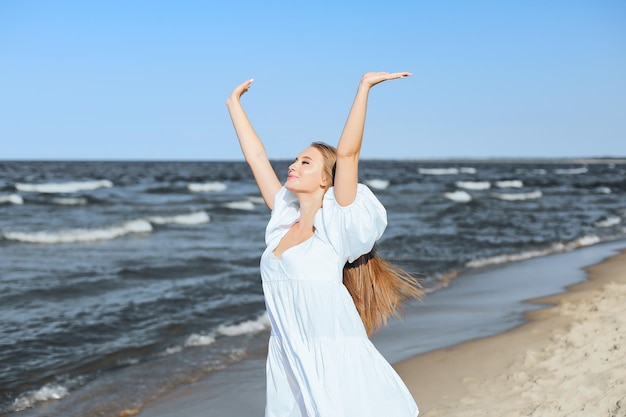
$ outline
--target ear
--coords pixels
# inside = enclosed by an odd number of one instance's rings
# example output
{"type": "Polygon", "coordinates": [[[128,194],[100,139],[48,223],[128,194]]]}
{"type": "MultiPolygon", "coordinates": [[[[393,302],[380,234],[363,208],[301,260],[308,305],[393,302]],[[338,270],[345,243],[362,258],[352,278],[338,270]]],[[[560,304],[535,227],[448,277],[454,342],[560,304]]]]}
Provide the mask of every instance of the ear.
{"type": "Polygon", "coordinates": [[[322,179],[320,185],[321,188],[328,188],[329,180],[328,176],[324,173],[322,175],[322,179]]]}

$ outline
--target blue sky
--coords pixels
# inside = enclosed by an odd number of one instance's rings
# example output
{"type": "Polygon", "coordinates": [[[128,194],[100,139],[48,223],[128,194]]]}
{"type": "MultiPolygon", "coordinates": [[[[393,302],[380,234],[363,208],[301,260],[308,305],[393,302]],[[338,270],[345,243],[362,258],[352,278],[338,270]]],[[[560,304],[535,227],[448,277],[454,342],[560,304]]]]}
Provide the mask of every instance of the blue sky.
{"type": "Polygon", "coordinates": [[[622,1],[440,1],[402,0],[393,2],[349,1],[286,2],[136,1],[0,1],[0,159],[241,160],[240,151],[224,103],[232,88],[249,77],[255,79],[252,89],[244,97],[244,105],[271,158],[291,158],[312,141],[321,140],[336,144],[361,74],[367,71],[412,71],[413,77],[383,84],[372,90],[362,157],[367,158],[536,157],[626,156],[626,3],[622,1]]]}

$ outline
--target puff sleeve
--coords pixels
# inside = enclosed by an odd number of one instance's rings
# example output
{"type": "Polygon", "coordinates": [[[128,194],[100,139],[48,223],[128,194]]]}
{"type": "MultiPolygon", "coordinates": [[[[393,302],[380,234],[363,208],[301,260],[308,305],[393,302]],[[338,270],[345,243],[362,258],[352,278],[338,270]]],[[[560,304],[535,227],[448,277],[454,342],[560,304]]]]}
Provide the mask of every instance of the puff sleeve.
{"type": "Polygon", "coordinates": [[[350,205],[343,207],[337,203],[334,193],[334,188],[330,188],[325,195],[321,212],[321,221],[316,224],[316,228],[322,228],[329,242],[338,254],[349,262],[352,262],[362,255],[370,252],[376,242],[382,235],[387,225],[387,215],[384,207],[369,188],[362,184],[358,184],[356,198],[350,205]]]}
{"type": "Polygon", "coordinates": [[[274,205],[269,222],[266,228],[265,237],[265,241],[268,246],[273,242],[277,240],[280,241],[285,231],[291,227],[299,218],[299,203],[297,197],[283,186],[278,192],[274,199],[274,205]]]}

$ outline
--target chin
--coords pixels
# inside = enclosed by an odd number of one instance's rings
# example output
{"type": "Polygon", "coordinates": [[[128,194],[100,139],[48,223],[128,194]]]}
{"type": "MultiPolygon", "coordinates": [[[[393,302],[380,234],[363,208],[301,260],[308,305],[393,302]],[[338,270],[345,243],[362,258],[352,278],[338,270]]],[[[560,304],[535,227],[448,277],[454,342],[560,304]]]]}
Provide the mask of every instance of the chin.
{"type": "Polygon", "coordinates": [[[286,189],[294,193],[311,193],[315,191],[310,188],[311,187],[308,188],[302,185],[303,184],[295,183],[293,181],[286,181],[284,185],[286,189]]]}
{"type": "Polygon", "coordinates": [[[292,192],[295,192],[300,191],[298,187],[293,185],[291,181],[287,180],[284,185],[286,189],[292,192]]]}

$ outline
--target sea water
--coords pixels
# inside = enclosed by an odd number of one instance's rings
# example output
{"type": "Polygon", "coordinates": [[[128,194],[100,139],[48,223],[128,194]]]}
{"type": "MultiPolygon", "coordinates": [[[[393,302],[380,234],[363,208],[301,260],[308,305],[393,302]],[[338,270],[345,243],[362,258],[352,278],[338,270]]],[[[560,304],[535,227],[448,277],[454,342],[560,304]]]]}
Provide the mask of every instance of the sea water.
{"type": "MultiPolygon", "coordinates": [[[[216,371],[225,370],[243,360],[264,355],[269,325],[265,314],[258,267],[269,210],[264,206],[247,165],[241,162],[0,162],[0,415],[43,407],[51,401],[68,401],[78,393],[91,400],[76,406],[76,415],[109,415],[111,409],[129,408],[216,371]]],[[[363,161],[360,170],[361,181],[369,185],[388,210],[389,226],[378,247],[382,256],[421,277],[428,291],[444,291],[448,279],[465,270],[521,260],[626,237],[626,166],[615,163],[550,163],[382,161],[363,161]]],[[[285,177],[288,161],[273,162],[278,173],[285,177]]]]}

